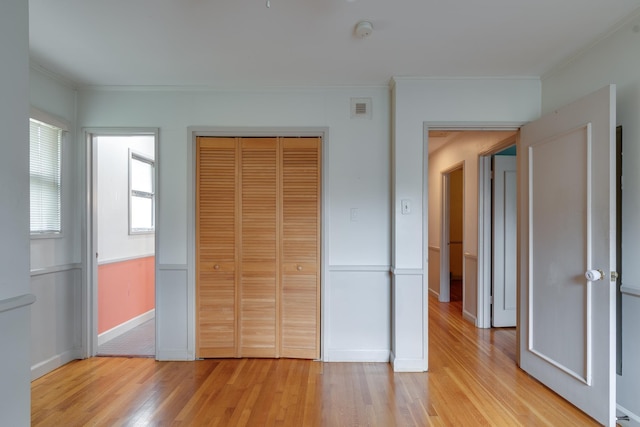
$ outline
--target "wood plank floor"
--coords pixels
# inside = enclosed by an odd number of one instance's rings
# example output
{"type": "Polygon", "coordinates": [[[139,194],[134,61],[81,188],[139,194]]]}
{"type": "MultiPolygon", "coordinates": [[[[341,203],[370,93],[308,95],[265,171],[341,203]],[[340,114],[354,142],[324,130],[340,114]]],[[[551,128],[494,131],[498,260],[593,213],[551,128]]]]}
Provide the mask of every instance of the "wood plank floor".
{"type": "Polygon", "coordinates": [[[119,426],[123,425],[184,426],[380,426],[584,426],[598,424],[515,366],[515,333],[513,329],[479,330],[461,318],[459,302],[444,304],[430,297],[430,371],[426,373],[393,373],[388,363],[328,363],[281,359],[208,360],[192,362],[157,362],[151,359],[97,358],[72,362],[32,383],[32,426],[119,426]]]}

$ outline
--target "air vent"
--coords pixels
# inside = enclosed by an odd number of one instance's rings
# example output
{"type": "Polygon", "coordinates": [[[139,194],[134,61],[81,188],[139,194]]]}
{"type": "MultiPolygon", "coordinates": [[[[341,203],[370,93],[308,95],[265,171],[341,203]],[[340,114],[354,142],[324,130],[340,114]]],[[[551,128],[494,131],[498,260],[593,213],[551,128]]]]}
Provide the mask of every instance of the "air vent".
{"type": "Polygon", "coordinates": [[[372,115],[371,112],[372,98],[351,98],[351,119],[358,118],[371,119],[372,115]]]}

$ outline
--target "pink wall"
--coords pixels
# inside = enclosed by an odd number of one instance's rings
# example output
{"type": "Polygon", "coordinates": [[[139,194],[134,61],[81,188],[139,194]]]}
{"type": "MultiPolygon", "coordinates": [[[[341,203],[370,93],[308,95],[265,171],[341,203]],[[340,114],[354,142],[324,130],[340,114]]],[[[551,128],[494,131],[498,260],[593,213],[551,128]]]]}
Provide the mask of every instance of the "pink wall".
{"type": "Polygon", "coordinates": [[[155,304],[155,279],[154,275],[155,257],[151,256],[127,261],[98,265],[98,335],[113,328],[154,308],[155,304]]]}

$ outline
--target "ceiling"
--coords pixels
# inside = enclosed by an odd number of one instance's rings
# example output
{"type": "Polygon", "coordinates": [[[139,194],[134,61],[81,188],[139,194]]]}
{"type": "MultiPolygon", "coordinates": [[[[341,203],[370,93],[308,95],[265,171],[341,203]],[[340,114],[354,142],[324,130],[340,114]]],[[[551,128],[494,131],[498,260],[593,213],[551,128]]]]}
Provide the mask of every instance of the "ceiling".
{"type": "Polygon", "coordinates": [[[515,135],[518,131],[502,131],[480,130],[429,130],[428,135],[428,150],[429,154],[451,144],[470,140],[481,141],[484,147],[493,147],[500,143],[504,142],[509,138],[515,135]]]}
{"type": "Polygon", "coordinates": [[[78,85],[191,86],[222,88],[365,85],[386,85],[392,76],[453,77],[461,76],[540,76],[588,46],[625,20],[638,14],[639,0],[270,0],[270,8],[261,0],[29,0],[31,60],[38,66],[66,78],[78,85]],[[374,32],[367,38],[355,37],[354,28],[359,20],[370,20],[374,32]]]}

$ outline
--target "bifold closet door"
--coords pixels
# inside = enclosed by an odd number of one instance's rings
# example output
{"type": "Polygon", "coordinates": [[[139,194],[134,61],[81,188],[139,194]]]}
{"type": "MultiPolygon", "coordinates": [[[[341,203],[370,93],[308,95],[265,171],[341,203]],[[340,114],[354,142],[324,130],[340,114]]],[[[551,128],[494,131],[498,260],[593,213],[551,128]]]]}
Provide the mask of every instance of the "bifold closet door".
{"type": "Polygon", "coordinates": [[[281,295],[281,357],[302,358],[319,359],[320,337],[320,318],[319,313],[320,291],[320,200],[321,142],[320,138],[282,138],[281,143],[281,180],[282,184],[281,255],[282,286],[281,295]]]}
{"type": "Polygon", "coordinates": [[[199,137],[197,141],[196,156],[196,295],[196,355],[203,358],[214,357],[237,357],[237,278],[236,274],[238,254],[237,240],[238,230],[238,211],[239,199],[237,190],[238,168],[238,150],[235,138],[215,138],[199,137]]]}
{"type": "Polygon", "coordinates": [[[240,281],[240,321],[240,356],[245,357],[278,357],[277,329],[278,297],[278,211],[278,176],[277,172],[278,160],[277,138],[243,138],[239,140],[241,145],[240,174],[241,202],[240,281]]]}
{"type": "Polygon", "coordinates": [[[199,137],[197,141],[196,206],[196,357],[268,357],[319,358],[320,244],[320,178],[321,138],[235,138],[199,137]]]}

